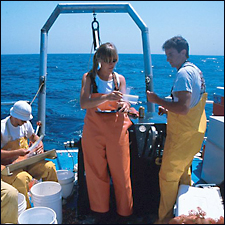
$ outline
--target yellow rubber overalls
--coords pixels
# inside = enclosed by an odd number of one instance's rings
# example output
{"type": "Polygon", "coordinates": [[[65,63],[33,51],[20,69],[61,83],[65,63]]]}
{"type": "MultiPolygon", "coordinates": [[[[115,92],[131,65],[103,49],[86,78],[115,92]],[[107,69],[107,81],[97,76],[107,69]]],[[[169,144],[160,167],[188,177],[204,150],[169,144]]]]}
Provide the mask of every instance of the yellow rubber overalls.
{"type": "Polygon", "coordinates": [[[197,105],[190,109],[187,115],[181,115],[173,113],[168,111],[167,124],[167,134],[163,153],[162,162],[159,174],[159,181],[161,197],[160,196],[159,215],[159,220],[173,217],[173,207],[175,203],[177,196],[179,184],[191,185],[191,176],[189,172],[188,172],[193,160],[194,155],[200,151],[206,129],[206,122],[205,105],[207,97],[207,93],[204,93],[201,99],[197,105]]]}
{"type": "Polygon", "coordinates": [[[4,183],[1,179],[1,224],[10,223],[18,224],[18,191],[13,187],[5,182],[4,183]]]}
{"type": "MultiPolygon", "coordinates": [[[[12,175],[8,176],[1,175],[2,180],[16,188],[16,189],[26,197],[27,204],[27,208],[31,207],[28,195],[29,187],[29,183],[32,179],[33,177],[38,180],[42,178],[43,181],[54,181],[58,182],[58,180],[55,165],[53,162],[49,161],[42,160],[42,161],[36,163],[32,165],[27,166],[22,169],[15,170],[12,175]]],[[[14,150],[22,148],[28,149],[28,144],[27,139],[26,137],[22,137],[13,141],[9,141],[2,149],[7,150],[14,150]]]]}
{"type": "MultiPolygon", "coordinates": [[[[110,178],[108,170],[109,169],[113,182],[117,207],[117,213],[122,216],[128,216],[132,214],[133,202],[130,173],[130,160],[129,137],[128,129],[132,123],[126,113],[97,113],[97,107],[89,109],[87,109],[84,121],[82,140],[82,147],[83,151],[89,200],[91,210],[98,212],[104,213],[109,211],[110,193],[110,178]]],[[[108,101],[98,106],[102,110],[113,110],[117,109],[117,102],[108,101]]],[[[93,98],[102,95],[98,93],[94,93],[90,96],[93,98]]]]}

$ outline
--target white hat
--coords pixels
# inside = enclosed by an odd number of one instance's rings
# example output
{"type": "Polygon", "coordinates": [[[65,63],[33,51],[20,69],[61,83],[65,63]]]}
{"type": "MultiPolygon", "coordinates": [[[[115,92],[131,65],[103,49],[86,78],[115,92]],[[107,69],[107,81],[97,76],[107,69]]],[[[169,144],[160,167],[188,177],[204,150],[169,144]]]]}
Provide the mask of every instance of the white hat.
{"type": "Polygon", "coordinates": [[[14,105],[10,110],[10,115],[18,119],[25,121],[31,120],[33,117],[31,113],[32,113],[32,110],[30,105],[25,101],[17,101],[14,105]]]}

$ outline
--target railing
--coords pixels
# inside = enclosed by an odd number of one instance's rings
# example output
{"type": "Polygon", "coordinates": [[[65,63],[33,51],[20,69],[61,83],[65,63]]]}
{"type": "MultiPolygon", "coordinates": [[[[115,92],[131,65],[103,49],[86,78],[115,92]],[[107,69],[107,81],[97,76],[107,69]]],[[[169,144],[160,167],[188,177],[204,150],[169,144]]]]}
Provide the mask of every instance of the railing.
{"type": "MultiPolygon", "coordinates": [[[[48,32],[58,17],[62,13],[128,13],[142,32],[143,53],[144,57],[145,79],[146,86],[146,90],[153,91],[153,78],[151,61],[151,57],[149,39],[149,35],[148,28],[145,24],[140,17],[129,3],[61,3],[63,4],[58,4],[44,25],[41,30],[41,35],[40,58],[40,63],[39,84],[44,83],[40,91],[38,101],[38,120],[42,121],[42,126],[39,134],[45,134],[46,105],[46,87],[47,65],[47,52],[48,32]]],[[[155,104],[147,101],[147,112],[155,112],[155,104]]]]}

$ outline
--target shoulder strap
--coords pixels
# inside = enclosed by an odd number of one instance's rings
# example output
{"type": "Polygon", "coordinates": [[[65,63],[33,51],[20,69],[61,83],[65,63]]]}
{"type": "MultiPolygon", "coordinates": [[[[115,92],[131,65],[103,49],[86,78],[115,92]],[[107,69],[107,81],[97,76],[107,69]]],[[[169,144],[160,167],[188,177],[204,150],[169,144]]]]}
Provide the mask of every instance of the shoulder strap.
{"type": "Polygon", "coordinates": [[[191,64],[188,60],[183,66],[184,67],[188,66],[192,66],[194,68],[199,72],[201,80],[201,94],[200,92],[201,95],[206,92],[206,90],[205,79],[204,79],[202,71],[196,66],[192,63],[191,64]]]}
{"type": "Polygon", "coordinates": [[[112,74],[115,87],[114,90],[119,91],[118,83],[116,77],[115,73],[113,71],[113,74],[112,74]]]}

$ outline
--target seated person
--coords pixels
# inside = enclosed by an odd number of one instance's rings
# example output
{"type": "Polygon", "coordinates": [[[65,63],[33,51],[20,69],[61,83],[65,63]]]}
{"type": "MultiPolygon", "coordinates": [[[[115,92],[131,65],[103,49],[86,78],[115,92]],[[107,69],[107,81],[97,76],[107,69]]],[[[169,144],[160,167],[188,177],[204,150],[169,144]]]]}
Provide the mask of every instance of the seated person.
{"type": "MultiPolygon", "coordinates": [[[[32,125],[29,120],[33,119],[31,106],[25,101],[17,101],[14,105],[10,110],[10,115],[1,121],[1,164],[5,165],[13,163],[20,156],[24,156],[29,153],[28,148],[28,139],[32,142],[34,142],[40,138],[34,133],[32,125]]],[[[21,193],[25,195],[27,202],[27,208],[31,208],[28,194],[30,181],[34,178],[38,180],[41,179],[44,181],[53,181],[58,182],[57,174],[54,162],[43,160],[36,163],[14,171],[12,175],[8,176],[1,175],[2,180],[10,184],[14,187],[21,193]]],[[[36,154],[40,154],[44,152],[42,140],[36,148],[36,154]]]]}
{"type": "Polygon", "coordinates": [[[10,223],[12,223],[17,224],[18,220],[18,192],[15,188],[1,180],[1,224],[10,223]]]}

